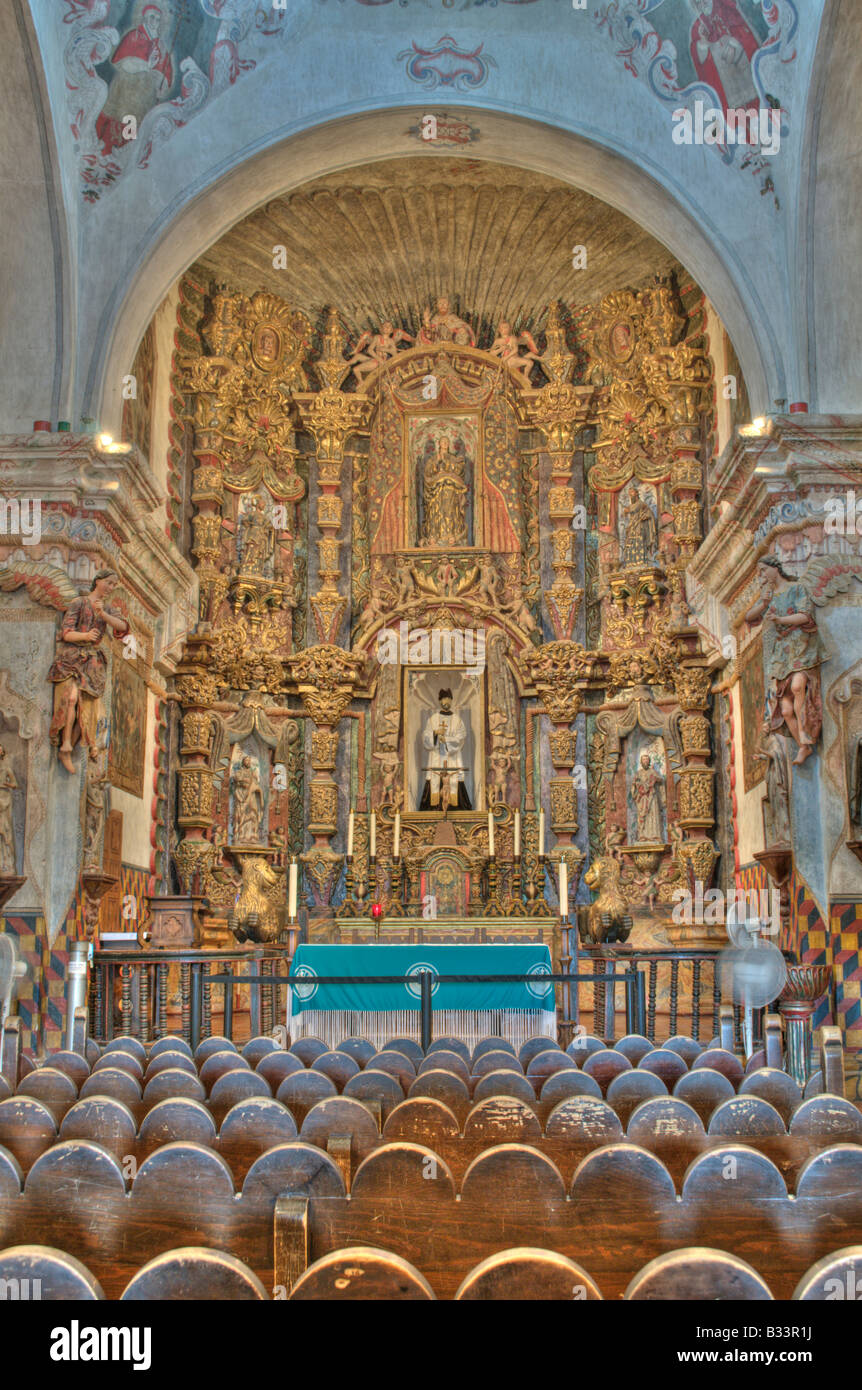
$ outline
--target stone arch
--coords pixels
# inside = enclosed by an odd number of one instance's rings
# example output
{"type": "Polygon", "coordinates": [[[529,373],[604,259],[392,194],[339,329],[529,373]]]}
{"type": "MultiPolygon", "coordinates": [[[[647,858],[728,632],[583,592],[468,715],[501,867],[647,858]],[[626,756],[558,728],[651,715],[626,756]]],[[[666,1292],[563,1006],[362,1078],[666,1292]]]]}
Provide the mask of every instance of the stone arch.
{"type": "MultiPolygon", "coordinates": [[[[369,163],[369,149],[375,161],[403,155],[402,121],[416,115],[413,107],[366,112],[323,123],[241,157],[209,180],[189,188],[181,205],[166,210],[139,240],[129,239],[126,264],[88,337],[95,345],[88,365],[84,366],[84,412],[97,418],[107,432],[119,433],[121,414],[120,384],[146,327],[169,288],[201,253],[239,220],[267,202],[319,176],[369,163]]],[[[745,373],[753,413],[764,413],[787,392],[779,344],[766,307],[760,300],[741,257],[688,193],[662,182],[657,163],[651,167],[618,149],[533,118],[470,104],[483,117],[483,160],[527,168],[576,186],[624,213],[669,248],[695,277],[723,320],[745,373]]],[[[452,158],[471,157],[468,151],[451,153],[452,158]]]]}

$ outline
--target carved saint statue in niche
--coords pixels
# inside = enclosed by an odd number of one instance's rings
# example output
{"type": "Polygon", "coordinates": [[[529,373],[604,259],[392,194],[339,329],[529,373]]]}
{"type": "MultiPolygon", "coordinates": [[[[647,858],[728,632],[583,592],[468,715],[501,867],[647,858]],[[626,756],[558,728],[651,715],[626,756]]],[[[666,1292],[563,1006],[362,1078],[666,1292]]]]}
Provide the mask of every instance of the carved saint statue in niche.
{"type": "Polygon", "coordinates": [[[468,735],[463,719],[453,709],[453,699],[451,689],[441,689],[438,696],[440,711],[428,716],[422,738],[423,746],[426,751],[425,771],[426,775],[419,811],[457,809],[471,811],[472,807],[465,783],[465,768],[463,764],[463,750],[468,735]]]}
{"type": "Polygon", "coordinates": [[[811,594],[805,584],[796,580],[773,555],[759,561],[758,572],[762,596],[745,615],[745,621],[752,624],[764,621],[764,673],[768,683],[767,702],[767,722],[771,731],[778,732],[785,726],[799,747],[793,763],[799,765],[811,755],[822,728],[822,708],[818,668],[823,660],[811,594]]]}
{"type": "Polygon", "coordinates": [[[12,794],[18,787],[18,783],[8,759],[5,748],[0,744],[0,876],[14,876],[17,872],[15,838],[13,819],[13,801],[12,794]]]}
{"type": "Polygon", "coordinates": [[[654,560],[657,549],[657,526],[654,512],[636,487],[623,510],[622,520],[623,526],[623,537],[621,553],[621,565],[626,566],[648,564],[654,560]]]}
{"type": "Polygon", "coordinates": [[[759,750],[767,759],[766,781],[767,793],[763,806],[764,829],[767,846],[791,843],[790,812],[790,781],[786,740],[771,730],[768,722],[764,722],[759,750]]]}
{"type": "Polygon", "coordinates": [[[264,576],[266,572],[272,553],[274,533],[266,513],[266,505],[261,497],[253,497],[248,500],[245,510],[241,514],[239,521],[240,543],[240,569],[243,574],[264,576]]]}
{"type": "Polygon", "coordinates": [[[466,479],[466,462],[464,456],[453,453],[450,438],[444,434],[437,440],[435,453],[425,466],[423,491],[424,509],[424,523],[422,543],[427,546],[449,547],[469,544],[467,505],[469,491],[466,479]]]}
{"type": "Polygon", "coordinates": [[[103,736],[89,751],[85,795],[83,865],[91,867],[100,863],[107,809],[106,802],[106,792],[108,780],[107,763],[107,739],[103,736]]]}
{"type": "Polygon", "coordinates": [[[653,767],[649,753],[645,750],[640,756],[638,771],[633,777],[630,792],[636,813],[638,843],[663,843],[662,813],[665,803],[665,781],[659,772],[653,767]]]}
{"type": "Polygon", "coordinates": [[[75,599],[64,613],[57,642],[54,662],[47,678],[55,685],[53,718],[50,728],[51,741],[59,744],[58,759],[67,771],[75,772],[72,756],[76,743],[81,740],[90,752],[95,746],[100,701],[105,689],[107,673],[107,659],[101,648],[101,640],[109,629],[117,638],[126,636],[130,629],[123,615],[106,602],[117,583],[117,575],[111,569],[100,569],[94,576],[90,593],[75,599]]]}
{"type": "Polygon", "coordinates": [[[261,839],[261,826],[264,809],[264,799],[258,760],[245,753],[233,767],[231,779],[234,800],[233,833],[234,843],[258,843],[261,839]]]}

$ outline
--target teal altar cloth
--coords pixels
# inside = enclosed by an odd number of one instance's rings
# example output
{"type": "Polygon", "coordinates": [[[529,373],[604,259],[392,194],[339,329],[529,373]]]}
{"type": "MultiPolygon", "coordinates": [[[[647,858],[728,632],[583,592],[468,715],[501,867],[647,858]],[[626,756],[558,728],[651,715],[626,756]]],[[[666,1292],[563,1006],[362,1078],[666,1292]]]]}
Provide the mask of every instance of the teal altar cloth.
{"type": "Polygon", "coordinates": [[[495,1033],[520,1042],[538,1033],[553,1036],[556,1029],[554,985],[542,979],[552,973],[549,948],[541,944],[314,944],[300,944],[291,964],[288,1024],[293,1037],[313,1034],[333,1045],[353,1034],[367,1037],[377,1045],[398,1034],[418,1037],[422,970],[432,972],[432,1011],[435,1016],[435,1032],[455,1032],[466,1041],[495,1033]],[[440,983],[440,975],[490,976],[499,975],[530,976],[523,983],[440,983]],[[361,977],[410,976],[407,984],[363,984],[361,977]],[[351,976],[357,983],[333,985],[315,983],[318,977],[351,976]]]}
{"type": "Polygon", "coordinates": [[[525,944],[441,945],[300,945],[294,955],[290,974],[294,1015],[307,1009],[367,1011],[420,1010],[420,972],[428,969],[435,978],[431,988],[433,1010],[554,1009],[553,985],[541,980],[552,972],[548,947],[530,942],[525,944]],[[315,976],[388,976],[411,976],[411,983],[399,985],[370,984],[315,985],[315,976]],[[532,975],[532,981],[523,983],[440,984],[436,977],[443,975],[498,975],[532,975]]]}

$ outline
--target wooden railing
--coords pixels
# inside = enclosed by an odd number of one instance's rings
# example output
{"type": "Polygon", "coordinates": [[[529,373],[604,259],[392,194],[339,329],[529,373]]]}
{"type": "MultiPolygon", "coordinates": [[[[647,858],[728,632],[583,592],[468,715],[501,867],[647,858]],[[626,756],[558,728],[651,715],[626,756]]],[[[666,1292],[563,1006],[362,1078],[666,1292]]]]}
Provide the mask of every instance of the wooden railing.
{"type": "Polygon", "coordinates": [[[93,957],[89,990],[90,1032],[101,1044],[120,1034],[138,1037],[144,1044],[169,1033],[179,1031],[192,1046],[213,1033],[213,1015],[221,1004],[222,1030],[229,1037],[233,1029],[234,985],[211,983],[211,975],[256,975],[259,982],[243,986],[247,989],[250,1036],[268,1032],[285,1017],[287,964],[284,948],[259,946],[215,951],[190,949],[95,950],[93,957]]]}

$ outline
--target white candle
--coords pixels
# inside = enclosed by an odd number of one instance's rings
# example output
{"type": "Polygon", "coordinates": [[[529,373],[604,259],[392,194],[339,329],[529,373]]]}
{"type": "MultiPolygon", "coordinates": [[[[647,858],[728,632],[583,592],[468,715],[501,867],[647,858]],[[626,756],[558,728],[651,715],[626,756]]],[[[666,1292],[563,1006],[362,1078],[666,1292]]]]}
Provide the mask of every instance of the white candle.
{"type": "Polygon", "coordinates": [[[489,856],[494,857],[495,853],[494,830],[493,812],[489,811],[488,816],[488,828],[489,850],[489,856]]]}
{"type": "Polygon", "coordinates": [[[297,914],[298,865],[295,859],[291,859],[289,870],[288,915],[290,919],[296,918],[297,914]]]}
{"type": "Polygon", "coordinates": [[[352,809],[349,812],[348,825],[347,848],[347,856],[352,858],[354,843],[354,813],[352,809]]]}
{"type": "Polygon", "coordinates": [[[370,858],[376,858],[376,815],[373,811],[370,815],[370,858]]]}
{"type": "Polygon", "coordinates": [[[560,914],[562,918],[568,918],[568,894],[567,865],[565,861],[561,860],[559,866],[559,892],[560,914]]]}
{"type": "Polygon", "coordinates": [[[394,855],[397,859],[399,855],[400,847],[400,834],[401,830],[400,817],[400,812],[396,811],[395,817],[394,836],[394,855]]]}
{"type": "Polygon", "coordinates": [[[519,858],[520,852],[520,838],[521,832],[520,811],[515,809],[514,816],[514,856],[519,858]]]}
{"type": "Polygon", "coordinates": [[[541,858],[544,854],[544,810],[540,808],[539,815],[538,846],[538,853],[541,858]]]}

